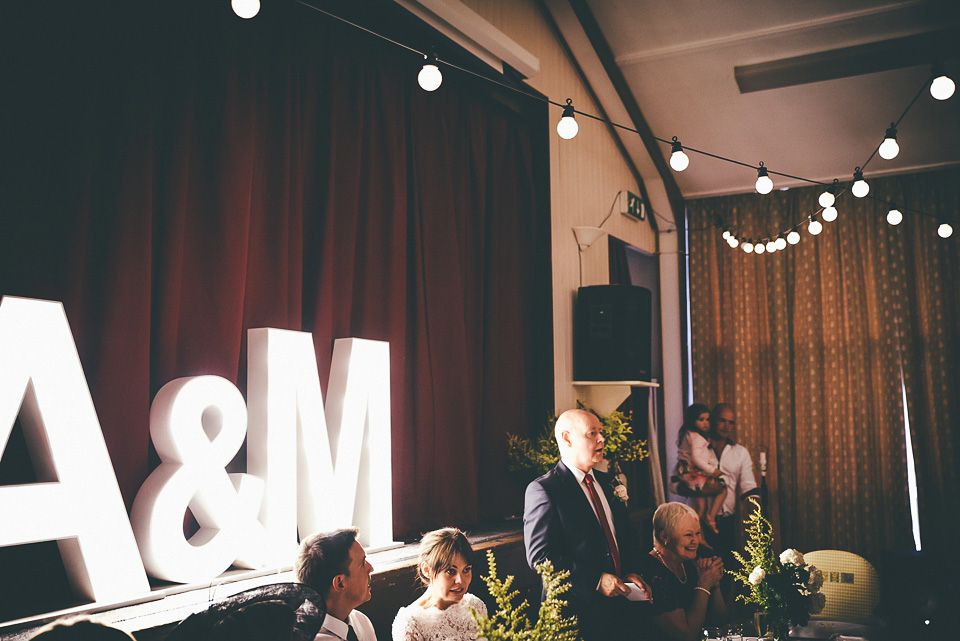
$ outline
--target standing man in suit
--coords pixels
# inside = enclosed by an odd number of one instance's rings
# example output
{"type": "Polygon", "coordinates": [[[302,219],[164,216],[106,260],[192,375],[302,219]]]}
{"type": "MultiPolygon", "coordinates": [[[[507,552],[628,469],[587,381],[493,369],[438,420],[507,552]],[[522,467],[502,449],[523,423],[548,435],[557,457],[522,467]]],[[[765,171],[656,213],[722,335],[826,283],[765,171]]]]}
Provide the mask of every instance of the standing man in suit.
{"type": "Polygon", "coordinates": [[[604,443],[599,419],[589,411],[568,409],[557,420],[554,431],[562,459],[553,469],[529,484],[525,496],[524,519],[524,538],[528,563],[531,568],[548,559],[556,569],[569,571],[571,588],[566,597],[572,613],[577,615],[581,637],[587,641],[618,638],[636,637],[646,614],[646,605],[626,599],[630,589],[626,582],[633,583],[649,595],[649,590],[636,572],[643,549],[624,505],[612,492],[612,476],[592,469],[602,460],[604,443]]]}

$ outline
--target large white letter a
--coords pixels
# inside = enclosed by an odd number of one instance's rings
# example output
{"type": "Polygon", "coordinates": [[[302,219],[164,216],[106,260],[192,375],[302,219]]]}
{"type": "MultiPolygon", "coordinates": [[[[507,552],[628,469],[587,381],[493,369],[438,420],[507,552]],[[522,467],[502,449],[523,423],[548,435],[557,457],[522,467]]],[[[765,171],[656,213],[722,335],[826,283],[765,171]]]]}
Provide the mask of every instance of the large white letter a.
{"type": "Polygon", "coordinates": [[[35,470],[41,482],[0,488],[0,547],[57,540],[70,581],[77,593],[97,602],[117,602],[148,593],[150,589],[134,538],[69,326],[61,303],[4,296],[0,303],[0,456],[5,449],[18,413],[35,470]]]}

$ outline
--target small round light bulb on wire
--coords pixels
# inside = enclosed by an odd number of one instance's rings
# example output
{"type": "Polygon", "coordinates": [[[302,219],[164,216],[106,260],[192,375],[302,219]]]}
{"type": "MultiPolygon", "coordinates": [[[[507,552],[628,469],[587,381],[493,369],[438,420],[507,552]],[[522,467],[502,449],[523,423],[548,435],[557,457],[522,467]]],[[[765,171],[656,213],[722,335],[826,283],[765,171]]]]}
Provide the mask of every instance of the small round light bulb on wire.
{"type": "Polygon", "coordinates": [[[933,67],[932,75],[935,76],[930,87],[930,92],[933,97],[938,100],[947,100],[955,93],[955,84],[953,80],[945,74],[943,64],[938,64],[933,67]]]}
{"type": "Polygon", "coordinates": [[[823,225],[817,220],[815,215],[812,215],[809,220],[808,228],[808,232],[813,235],[819,235],[823,229],[823,225]]]}
{"type": "Polygon", "coordinates": [[[944,222],[938,226],[938,235],[942,238],[947,238],[951,236],[953,232],[953,227],[948,223],[944,222]]]}
{"type": "Polygon", "coordinates": [[[765,248],[764,243],[760,239],[754,246],[754,252],[759,255],[764,253],[765,252],[765,248]]]}
{"type": "Polygon", "coordinates": [[[676,171],[683,171],[689,166],[689,157],[684,153],[683,148],[676,136],[674,136],[671,145],[671,149],[670,166],[676,171]]]}
{"type": "Polygon", "coordinates": [[[418,83],[423,90],[430,92],[434,91],[439,88],[442,83],[442,75],[437,64],[437,60],[435,54],[424,54],[425,61],[418,75],[418,83]]]}
{"type": "Polygon", "coordinates": [[[725,240],[729,240],[731,236],[731,234],[729,230],[725,229],[722,234],[722,238],[725,240]]]}
{"type": "Polygon", "coordinates": [[[757,193],[764,194],[769,194],[773,188],[773,182],[769,177],[767,168],[764,166],[762,161],[760,161],[758,169],[758,177],[755,185],[757,193]]]}
{"type": "Polygon", "coordinates": [[[727,241],[731,248],[737,248],[740,244],[740,243],[739,239],[735,236],[731,235],[727,241]]]}
{"type": "Polygon", "coordinates": [[[827,189],[819,195],[818,202],[821,207],[824,208],[832,206],[835,202],[835,197],[832,186],[827,188],[827,189]]]}
{"type": "Polygon", "coordinates": [[[799,232],[794,229],[790,231],[787,235],[786,239],[789,244],[794,245],[800,242],[801,238],[799,232]]]}
{"type": "Polygon", "coordinates": [[[231,7],[237,16],[244,19],[249,19],[255,17],[258,13],[261,7],[260,0],[231,0],[231,7]]]}
{"type": "Polygon", "coordinates": [[[891,208],[888,212],[886,219],[891,226],[895,226],[901,223],[903,219],[903,216],[901,212],[892,205],[891,208]]]}
{"type": "Polygon", "coordinates": [[[745,253],[750,253],[753,251],[754,247],[752,241],[748,239],[743,243],[742,243],[741,247],[745,253]]]}
{"type": "Polygon", "coordinates": [[[788,243],[783,234],[781,233],[776,240],[775,243],[777,250],[782,250],[786,248],[788,243]]]}
{"type": "Polygon", "coordinates": [[[854,182],[851,189],[854,196],[858,198],[864,198],[869,192],[869,185],[864,179],[863,174],[859,166],[854,171],[854,182]]]}
{"type": "Polygon", "coordinates": [[[832,206],[828,206],[823,209],[822,214],[822,219],[827,222],[832,222],[838,218],[838,212],[836,208],[832,206]]]}
{"type": "Polygon", "coordinates": [[[777,250],[776,241],[773,239],[769,239],[765,245],[766,251],[769,253],[775,253],[777,250]]]}
{"type": "Polygon", "coordinates": [[[885,138],[878,148],[878,153],[883,159],[890,160],[894,158],[898,155],[900,149],[897,140],[897,131],[895,123],[891,123],[891,127],[886,130],[885,138]]]}
{"type": "Polygon", "coordinates": [[[557,132],[560,137],[567,140],[571,139],[577,135],[579,127],[575,119],[574,110],[572,103],[572,99],[568,98],[566,101],[566,106],[564,106],[562,116],[557,126],[557,132]]]}

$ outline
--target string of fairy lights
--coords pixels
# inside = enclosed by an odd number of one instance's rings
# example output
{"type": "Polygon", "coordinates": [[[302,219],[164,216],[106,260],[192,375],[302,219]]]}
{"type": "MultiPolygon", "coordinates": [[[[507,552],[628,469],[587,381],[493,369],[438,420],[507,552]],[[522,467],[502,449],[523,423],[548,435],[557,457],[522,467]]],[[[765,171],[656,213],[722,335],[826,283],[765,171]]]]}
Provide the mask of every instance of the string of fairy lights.
{"type": "MultiPolygon", "coordinates": [[[[870,187],[864,176],[867,165],[878,155],[885,160],[893,160],[900,151],[897,134],[899,124],[928,88],[933,99],[944,101],[955,94],[955,82],[946,74],[942,61],[935,61],[929,76],[899,118],[891,123],[882,140],[863,164],[855,168],[848,186],[837,179],[828,183],[772,170],[761,161],[756,166],[728,157],[683,145],[676,135],[669,140],[654,136],[655,140],[670,147],[669,167],[678,172],[686,170],[690,163],[688,152],[749,168],[757,172],[756,191],[760,194],[768,194],[775,188],[771,175],[825,187],[818,199],[819,209],[795,224],[760,237],[751,237],[738,233],[721,220],[715,221],[715,227],[722,229],[722,236],[731,248],[739,248],[748,253],[774,253],[801,242],[800,229],[805,225],[810,234],[816,236],[823,232],[823,222],[833,222],[838,218],[837,199],[849,190],[856,199],[868,197],[889,205],[886,222],[894,227],[902,222],[904,211],[923,216],[938,218],[924,212],[900,206],[870,194],[870,187]]],[[[440,88],[443,78],[440,65],[474,76],[530,98],[562,108],[562,113],[556,129],[559,136],[567,140],[574,138],[580,129],[575,116],[597,120],[612,127],[641,135],[637,130],[576,109],[569,97],[563,104],[438,58],[434,52],[423,52],[361,26],[302,0],[294,0],[301,5],[424,57],[417,82],[423,90],[432,92],[440,88]]],[[[231,6],[238,17],[246,19],[256,16],[260,8],[260,0],[231,0],[231,6]]],[[[945,239],[953,235],[953,227],[948,220],[940,219],[937,234],[945,239]]]]}

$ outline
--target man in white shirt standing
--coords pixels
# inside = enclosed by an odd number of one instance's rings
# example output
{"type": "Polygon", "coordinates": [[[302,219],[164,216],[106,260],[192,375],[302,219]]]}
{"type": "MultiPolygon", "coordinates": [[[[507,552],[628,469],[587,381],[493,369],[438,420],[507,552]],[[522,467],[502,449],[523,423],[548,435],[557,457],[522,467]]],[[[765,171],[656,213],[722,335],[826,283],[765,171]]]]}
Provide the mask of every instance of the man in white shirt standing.
{"type": "Polygon", "coordinates": [[[371,598],[371,580],[372,566],[367,560],[363,548],[356,539],[357,528],[346,528],[330,532],[311,535],[302,542],[299,556],[295,566],[297,580],[319,592],[326,600],[327,612],[321,629],[314,641],[376,641],[375,631],[368,617],[354,609],[371,598]]]}
{"type": "Polygon", "coordinates": [[[734,442],[733,435],[736,424],[736,416],[732,406],[725,403],[718,403],[711,412],[709,438],[711,446],[717,456],[721,473],[728,489],[716,519],[718,534],[706,532],[708,544],[723,558],[726,567],[735,567],[730,551],[737,548],[737,534],[739,527],[737,516],[737,502],[759,493],[758,487],[753,470],[753,462],[748,449],[734,442]]]}

